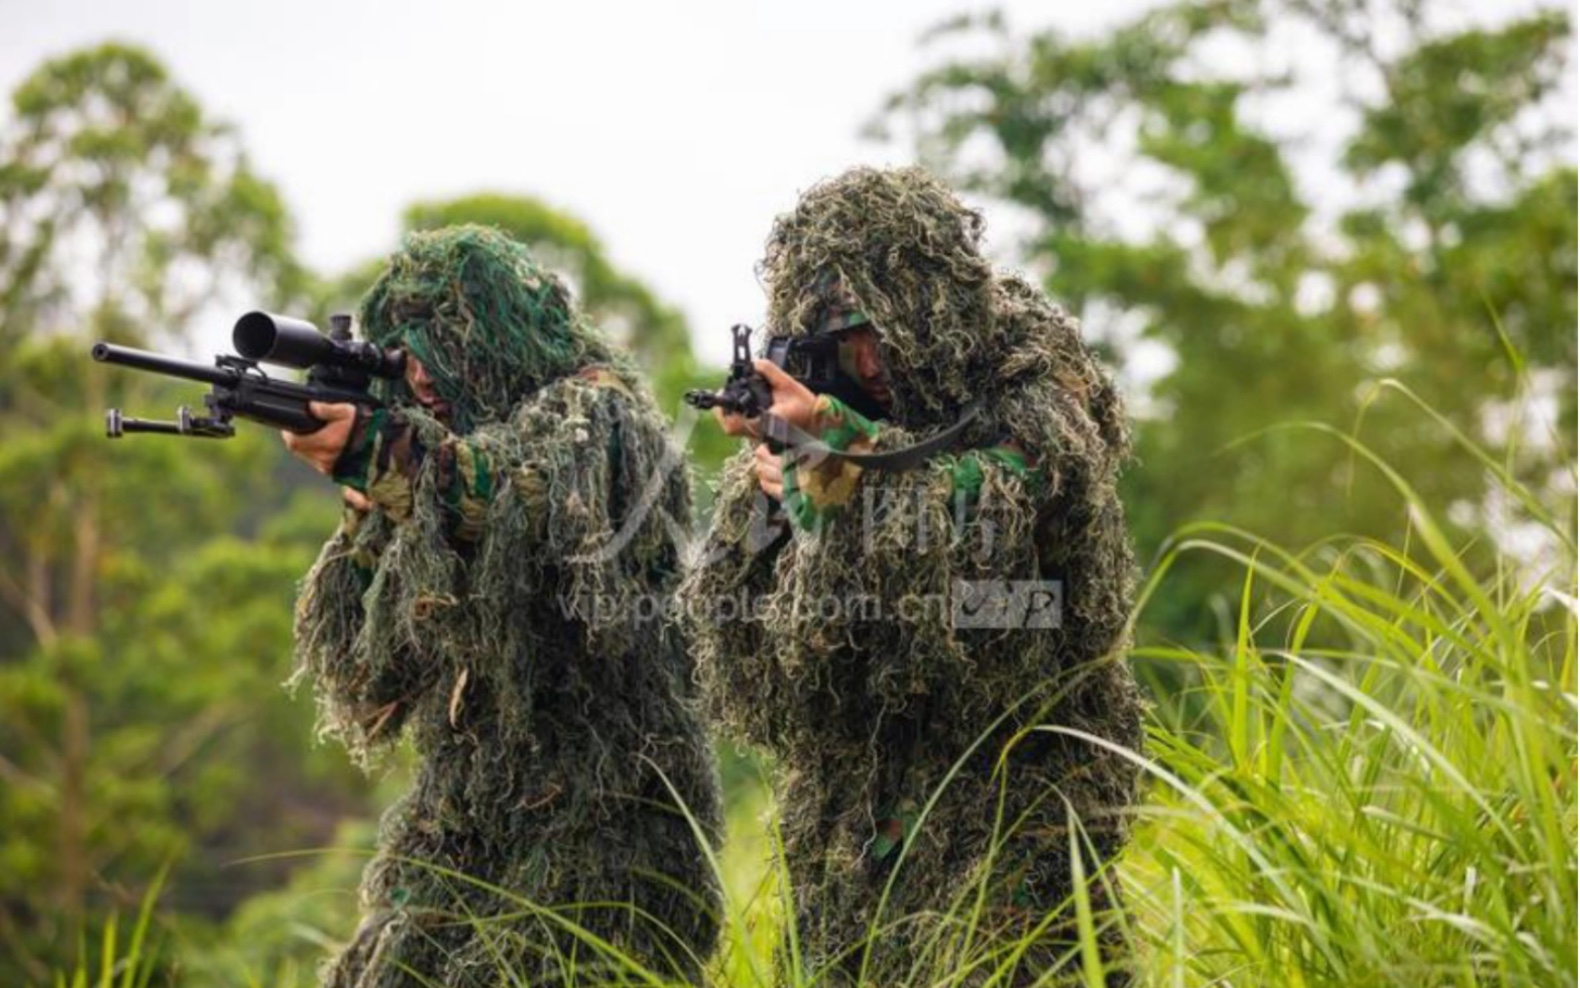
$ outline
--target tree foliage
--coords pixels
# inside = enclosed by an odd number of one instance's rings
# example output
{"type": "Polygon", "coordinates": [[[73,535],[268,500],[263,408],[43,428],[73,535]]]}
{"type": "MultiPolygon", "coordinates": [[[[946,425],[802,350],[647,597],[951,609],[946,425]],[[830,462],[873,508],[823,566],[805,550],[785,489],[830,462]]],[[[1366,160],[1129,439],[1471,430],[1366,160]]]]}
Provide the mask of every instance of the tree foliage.
{"type": "Polygon", "coordinates": [[[165,337],[178,337],[231,275],[292,289],[303,276],[289,250],[290,223],[275,188],[253,172],[231,128],[211,119],[150,53],[132,46],[110,43],[50,60],[24,80],[11,96],[11,118],[0,138],[0,294],[5,313],[3,343],[12,344],[37,330],[82,330],[86,316],[123,331],[132,325],[165,337]]]}
{"type": "MultiPolygon", "coordinates": [[[[290,251],[290,221],[274,188],[250,171],[234,132],[209,118],[151,54],[111,43],[47,62],[19,85],[0,136],[0,494],[0,958],[0,982],[44,981],[113,905],[132,904],[165,861],[179,860],[172,902],[199,912],[222,911],[275,869],[221,873],[222,862],[285,840],[312,844],[330,823],[318,815],[356,795],[332,764],[308,755],[310,712],[289,704],[276,687],[288,670],[291,588],[314,551],[279,509],[279,441],[257,429],[225,445],[147,436],[108,445],[101,422],[106,404],[174,404],[183,391],[88,359],[92,338],[173,343],[231,285],[275,299],[300,289],[302,274],[290,251]],[[242,529],[258,499],[272,503],[279,517],[259,532],[242,529]]],[[[296,506],[327,530],[332,509],[327,500],[296,506]]]]}
{"type": "MultiPolygon", "coordinates": [[[[1313,420],[1351,431],[1422,483],[1432,503],[1459,502],[1470,528],[1487,530],[1485,480],[1435,429],[1396,400],[1373,403],[1364,381],[1397,375],[1468,433],[1524,446],[1523,476],[1547,483],[1558,451],[1574,447],[1576,293],[1576,177],[1560,86],[1570,66],[1570,20],[1563,10],[1540,10],[1500,25],[1444,29],[1438,6],[1406,0],[1375,4],[1297,0],[1210,0],[1166,5],[1094,37],[1013,32],[1001,17],[961,18],[931,34],[930,45],[972,45],[971,54],[950,54],[886,104],[875,131],[908,133],[924,159],[980,194],[1014,205],[1027,224],[1021,258],[1137,371],[1139,342],[1167,355],[1168,369],[1148,383],[1127,500],[1144,550],[1154,553],[1180,524],[1197,519],[1225,519],[1292,544],[1306,544],[1336,529],[1389,538],[1406,525],[1392,497],[1358,471],[1341,444],[1275,425],[1313,420]],[[1554,425],[1509,424],[1499,408],[1521,390],[1560,409],[1554,425]]],[[[1215,574],[1183,574],[1153,617],[1168,635],[1211,634],[1207,599],[1215,574]]]]}

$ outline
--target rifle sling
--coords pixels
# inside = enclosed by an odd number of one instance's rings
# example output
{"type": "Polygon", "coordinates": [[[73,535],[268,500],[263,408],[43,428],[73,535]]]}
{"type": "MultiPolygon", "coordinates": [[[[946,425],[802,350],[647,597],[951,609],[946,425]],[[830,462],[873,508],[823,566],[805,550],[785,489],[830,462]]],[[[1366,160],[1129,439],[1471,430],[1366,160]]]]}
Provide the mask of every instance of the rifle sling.
{"type": "Polygon", "coordinates": [[[948,449],[980,415],[981,403],[972,403],[966,407],[955,423],[937,434],[900,449],[869,453],[854,453],[836,450],[812,435],[771,413],[764,415],[764,436],[794,455],[798,463],[816,464],[826,457],[849,462],[866,469],[894,472],[903,472],[918,468],[934,455],[948,449]]]}

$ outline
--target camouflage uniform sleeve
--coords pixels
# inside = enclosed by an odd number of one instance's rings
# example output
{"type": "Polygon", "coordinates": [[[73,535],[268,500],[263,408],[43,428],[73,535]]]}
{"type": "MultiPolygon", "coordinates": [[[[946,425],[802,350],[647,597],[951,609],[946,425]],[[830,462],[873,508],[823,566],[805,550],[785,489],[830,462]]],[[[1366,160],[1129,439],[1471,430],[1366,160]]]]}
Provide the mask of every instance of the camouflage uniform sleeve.
{"type": "Polygon", "coordinates": [[[993,446],[941,457],[940,461],[950,471],[952,496],[963,501],[968,509],[974,507],[990,472],[999,471],[1020,481],[1034,495],[1041,492],[1044,482],[1042,470],[1022,449],[1012,443],[1001,443],[993,446]]]}
{"type": "MultiPolygon", "coordinates": [[[[828,456],[815,463],[797,463],[794,457],[787,457],[784,472],[784,504],[787,515],[803,530],[813,531],[830,521],[855,499],[864,469],[855,462],[828,456]]],[[[1037,464],[1023,451],[1011,443],[935,457],[934,467],[949,471],[952,498],[962,501],[967,511],[975,505],[990,470],[1001,470],[1036,491],[1042,480],[1037,464]]],[[[820,395],[814,407],[815,434],[829,448],[843,452],[870,452],[875,448],[883,428],[829,395],[820,395]]]]}
{"type": "MultiPolygon", "coordinates": [[[[819,462],[799,462],[795,456],[786,454],[783,478],[783,506],[788,517],[802,530],[814,530],[839,513],[854,497],[863,468],[849,461],[834,457],[825,457],[819,462]]],[[[831,396],[820,394],[814,406],[814,435],[830,448],[842,452],[870,452],[879,433],[877,425],[831,396]]]]}
{"type": "MultiPolygon", "coordinates": [[[[362,415],[347,447],[335,465],[332,476],[336,482],[365,494],[391,519],[398,522],[410,518],[413,508],[413,488],[417,470],[430,451],[416,436],[412,427],[397,413],[380,407],[362,415]]],[[[452,434],[437,444],[438,487],[445,503],[451,534],[462,541],[475,542],[480,534],[499,471],[490,461],[490,456],[477,444],[452,434]]]]}

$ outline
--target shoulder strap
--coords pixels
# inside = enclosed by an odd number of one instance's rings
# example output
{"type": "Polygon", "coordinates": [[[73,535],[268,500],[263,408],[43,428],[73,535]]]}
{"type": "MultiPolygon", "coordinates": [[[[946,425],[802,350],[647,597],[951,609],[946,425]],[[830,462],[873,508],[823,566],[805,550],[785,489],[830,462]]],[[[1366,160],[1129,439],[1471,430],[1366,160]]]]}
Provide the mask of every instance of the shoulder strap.
{"type": "Polygon", "coordinates": [[[869,453],[854,453],[837,450],[778,416],[767,413],[764,417],[764,435],[769,440],[792,452],[799,461],[818,462],[827,457],[852,463],[863,468],[894,472],[902,472],[918,468],[933,456],[953,446],[969,425],[980,416],[981,403],[972,403],[966,407],[956,422],[935,435],[900,449],[869,453]]]}

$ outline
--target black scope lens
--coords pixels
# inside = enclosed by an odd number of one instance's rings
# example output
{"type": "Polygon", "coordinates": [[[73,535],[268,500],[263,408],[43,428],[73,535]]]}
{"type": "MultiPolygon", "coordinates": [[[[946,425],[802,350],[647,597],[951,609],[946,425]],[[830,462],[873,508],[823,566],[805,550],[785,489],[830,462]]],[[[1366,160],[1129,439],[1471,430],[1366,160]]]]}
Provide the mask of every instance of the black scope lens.
{"type": "Polygon", "coordinates": [[[310,367],[326,359],[334,349],[334,343],[319,332],[315,326],[303,320],[254,310],[238,319],[233,330],[233,347],[244,358],[299,368],[310,367]]]}

